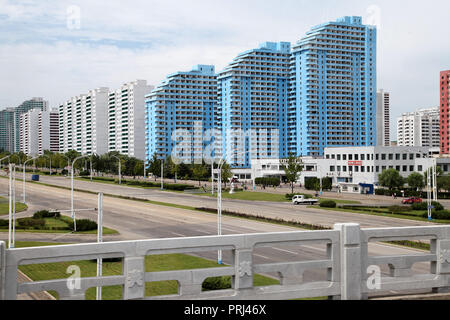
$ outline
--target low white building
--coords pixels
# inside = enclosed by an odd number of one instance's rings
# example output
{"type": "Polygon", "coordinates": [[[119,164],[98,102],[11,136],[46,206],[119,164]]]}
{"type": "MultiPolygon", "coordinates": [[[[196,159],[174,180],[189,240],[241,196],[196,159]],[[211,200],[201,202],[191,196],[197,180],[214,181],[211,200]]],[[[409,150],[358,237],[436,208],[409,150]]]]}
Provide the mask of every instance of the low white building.
{"type": "MultiPolygon", "coordinates": [[[[320,158],[312,157],[305,157],[301,158],[304,167],[297,183],[303,185],[308,178],[331,178],[333,187],[343,192],[372,193],[377,185],[379,175],[386,169],[396,169],[402,177],[407,178],[412,172],[425,173],[432,165],[432,158],[439,156],[439,149],[422,147],[354,147],[326,148],[324,157],[320,158]]],[[[248,181],[262,177],[279,177],[282,181],[285,177],[284,165],[287,160],[271,159],[252,160],[252,169],[237,169],[232,172],[241,180],[248,181]]],[[[438,158],[437,163],[445,172],[449,172],[450,166],[450,159],[438,158]]]]}

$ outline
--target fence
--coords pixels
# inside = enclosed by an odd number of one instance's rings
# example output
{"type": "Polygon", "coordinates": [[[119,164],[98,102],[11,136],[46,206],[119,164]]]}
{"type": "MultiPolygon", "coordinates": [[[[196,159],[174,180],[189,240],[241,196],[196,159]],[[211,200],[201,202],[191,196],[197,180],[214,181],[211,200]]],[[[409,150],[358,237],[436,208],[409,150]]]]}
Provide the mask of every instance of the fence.
{"type": "Polygon", "coordinates": [[[0,299],[17,299],[17,294],[53,290],[59,293],[59,299],[84,299],[87,288],[122,285],[124,299],[178,299],[275,300],[318,297],[326,296],[345,300],[366,299],[370,293],[393,290],[432,289],[436,291],[444,291],[450,289],[450,226],[371,229],[360,229],[359,224],[337,224],[333,230],[321,231],[258,234],[186,238],[84,244],[33,248],[5,249],[5,242],[0,242],[0,299]],[[123,271],[121,275],[84,278],[78,278],[78,286],[70,286],[67,279],[63,279],[22,283],[17,283],[18,267],[22,265],[98,259],[99,258],[123,258],[123,271]],[[232,253],[232,262],[229,266],[216,268],[157,272],[145,272],[145,257],[149,255],[180,253],[196,253],[226,249],[232,253]],[[325,245],[325,259],[264,264],[257,264],[252,261],[255,249],[282,245],[316,245],[325,245]],[[411,255],[377,256],[369,256],[368,246],[370,242],[409,240],[426,239],[430,240],[430,252],[411,255]],[[145,297],[145,284],[148,282],[176,280],[179,286],[178,295],[145,297]],[[224,290],[202,291],[202,284],[205,279],[220,276],[232,276],[232,288],[224,290]],[[253,287],[253,275],[257,273],[277,273],[281,282],[278,286],[253,287]],[[390,276],[382,277],[377,286],[370,286],[369,266],[389,265],[390,276]],[[326,269],[326,280],[304,283],[302,277],[305,270],[326,269]],[[418,262],[431,262],[429,274],[412,275],[411,267],[418,262]]]}

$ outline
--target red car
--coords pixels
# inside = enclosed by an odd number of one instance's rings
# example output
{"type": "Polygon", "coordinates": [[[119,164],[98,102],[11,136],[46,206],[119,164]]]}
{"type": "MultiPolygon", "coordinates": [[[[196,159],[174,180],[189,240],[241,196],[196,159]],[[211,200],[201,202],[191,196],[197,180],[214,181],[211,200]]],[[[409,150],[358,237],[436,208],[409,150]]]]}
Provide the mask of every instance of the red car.
{"type": "Polygon", "coordinates": [[[408,204],[421,203],[423,202],[421,198],[416,197],[412,197],[410,198],[404,199],[402,202],[402,204],[408,204]]]}

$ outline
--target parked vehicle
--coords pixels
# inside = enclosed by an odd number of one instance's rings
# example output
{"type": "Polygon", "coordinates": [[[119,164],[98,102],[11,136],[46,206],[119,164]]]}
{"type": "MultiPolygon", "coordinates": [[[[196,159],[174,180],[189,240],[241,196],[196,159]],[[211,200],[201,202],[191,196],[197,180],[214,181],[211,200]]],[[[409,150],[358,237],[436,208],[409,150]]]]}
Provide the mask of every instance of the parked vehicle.
{"type": "Polygon", "coordinates": [[[306,204],[315,205],[313,204],[318,204],[319,200],[317,199],[305,199],[307,198],[303,195],[297,195],[292,198],[292,203],[295,205],[306,204]]]}
{"type": "Polygon", "coordinates": [[[402,202],[402,204],[408,204],[421,203],[424,201],[420,198],[416,197],[412,197],[410,198],[404,199],[402,202]]]}

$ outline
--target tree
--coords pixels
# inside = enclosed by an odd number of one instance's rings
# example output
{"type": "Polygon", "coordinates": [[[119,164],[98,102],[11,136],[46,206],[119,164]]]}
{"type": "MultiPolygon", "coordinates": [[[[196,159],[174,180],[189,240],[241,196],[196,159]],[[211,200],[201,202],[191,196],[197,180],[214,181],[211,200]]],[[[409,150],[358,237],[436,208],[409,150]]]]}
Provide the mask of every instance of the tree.
{"type": "Polygon", "coordinates": [[[155,176],[155,180],[156,182],[156,177],[161,175],[161,160],[157,158],[157,156],[155,153],[149,163],[149,172],[150,172],[155,176]]]}
{"type": "Polygon", "coordinates": [[[417,191],[419,191],[423,189],[425,185],[424,182],[424,178],[422,174],[415,172],[411,174],[410,174],[406,180],[406,182],[410,188],[414,188],[417,191]]]}
{"type": "Polygon", "coordinates": [[[202,164],[203,165],[197,164],[195,164],[193,170],[193,175],[194,179],[198,181],[199,182],[199,186],[201,185],[201,181],[207,173],[206,167],[202,164]]]}
{"type": "Polygon", "coordinates": [[[444,175],[437,178],[437,187],[439,191],[441,190],[450,191],[450,176],[446,175],[444,175]]]}
{"type": "Polygon", "coordinates": [[[292,194],[294,193],[294,185],[297,181],[300,173],[302,172],[304,167],[303,164],[300,159],[296,157],[291,154],[288,159],[287,166],[284,166],[284,170],[288,181],[290,183],[292,194]]]}
{"type": "Polygon", "coordinates": [[[144,162],[142,161],[137,161],[134,168],[134,174],[135,176],[139,176],[143,175],[144,167],[144,162]]]}
{"type": "Polygon", "coordinates": [[[227,184],[227,183],[233,176],[230,165],[229,164],[225,162],[222,166],[221,173],[222,182],[225,183],[225,189],[227,184]]]}
{"type": "Polygon", "coordinates": [[[390,191],[401,188],[403,187],[405,182],[403,178],[397,170],[393,169],[389,169],[384,171],[379,175],[379,182],[381,186],[389,188],[390,191]]]}

